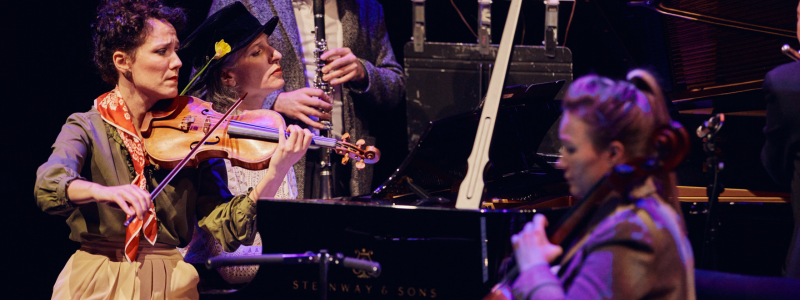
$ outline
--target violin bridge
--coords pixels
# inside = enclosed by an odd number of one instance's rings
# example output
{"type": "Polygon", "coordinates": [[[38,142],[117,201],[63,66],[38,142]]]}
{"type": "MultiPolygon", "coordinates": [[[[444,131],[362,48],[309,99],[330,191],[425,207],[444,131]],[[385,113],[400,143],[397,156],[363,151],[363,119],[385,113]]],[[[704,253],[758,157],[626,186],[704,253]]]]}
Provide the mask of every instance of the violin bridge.
{"type": "Polygon", "coordinates": [[[191,124],[193,124],[195,120],[195,117],[190,115],[185,117],[184,118],[180,124],[180,129],[184,131],[188,131],[191,127],[191,124]]]}

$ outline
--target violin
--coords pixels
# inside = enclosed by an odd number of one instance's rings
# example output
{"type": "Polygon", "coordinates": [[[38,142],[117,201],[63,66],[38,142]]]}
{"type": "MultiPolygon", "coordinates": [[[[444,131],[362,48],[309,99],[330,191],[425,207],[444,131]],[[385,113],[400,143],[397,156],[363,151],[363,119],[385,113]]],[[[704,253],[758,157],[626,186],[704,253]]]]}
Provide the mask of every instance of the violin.
{"type": "MultiPolygon", "coordinates": [[[[152,162],[160,167],[173,169],[166,177],[150,194],[151,202],[184,166],[197,166],[201,161],[213,158],[228,158],[232,165],[254,170],[260,170],[268,167],[270,159],[277,148],[280,131],[276,126],[285,127],[285,121],[277,112],[269,110],[258,110],[248,111],[236,116],[230,116],[248,93],[244,93],[224,115],[216,112],[210,103],[191,96],[179,96],[173,99],[160,101],[146,113],[140,131],[145,143],[145,150],[152,162]]],[[[373,146],[366,146],[363,139],[358,140],[355,145],[349,143],[349,134],[345,134],[340,142],[335,139],[317,136],[312,137],[312,146],[333,148],[337,154],[343,155],[342,164],[346,164],[352,157],[356,162],[356,168],[362,170],[368,163],[372,164],[380,160],[380,151],[373,146]]],[[[130,216],[123,225],[128,226],[136,216],[130,216]]]]}
{"type": "MultiPolygon", "coordinates": [[[[551,226],[547,230],[549,241],[553,244],[559,245],[567,252],[573,242],[588,230],[590,219],[594,219],[598,208],[613,192],[627,199],[630,192],[636,187],[642,184],[648,177],[669,173],[684,159],[690,148],[690,142],[688,134],[679,122],[671,122],[659,128],[651,135],[651,142],[656,150],[657,155],[633,158],[622,164],[613,167],[610,173],[603,177],[583,199],[569,210],[559,221],[555,226],[551,226]]],[[[501,281],[493,287],[488,295],[484,296],[483,300],[509,300],[514,298],[510,287],[519,275],[519,268],[515,265],[508,270],[501,281]]],[[[556,260],[560,265],[570,258],[563,256],[556,260]]]]}
{"type": "MultiPolygon", "coordinates": [[[[252,170],[259,170],[267,168],[270,160],[276,149],[279,136],[279,128],[285,127],[285,122],[278,112],[270,110],[249,110],[239,115],[223,118],[223,114],[213,110],[211,103],[189,96],[179,96],[173,99],[159,102],[146,114],[141,127],[141,133],[144,140],[145,149],[152,161],[162,168],[175,168],[199,142],[217,123],[221,123],[218,129],[211,134],[208,139],[186,165],[195,167],[199,162],[212,158],[225,158],[230,160],[232,165],[252,170]]],[[[362,138],[354,144],[349,143],[350,136],[346,133],[341,140],[314,135],[310,148],[330,148],[343,157],[342,164],[346,164],[352,158],[355,162],[357,169],[363,169],[366,165],[378,162],[380,158],[380,152],[375,146],[366,146],[362,138]]]]}

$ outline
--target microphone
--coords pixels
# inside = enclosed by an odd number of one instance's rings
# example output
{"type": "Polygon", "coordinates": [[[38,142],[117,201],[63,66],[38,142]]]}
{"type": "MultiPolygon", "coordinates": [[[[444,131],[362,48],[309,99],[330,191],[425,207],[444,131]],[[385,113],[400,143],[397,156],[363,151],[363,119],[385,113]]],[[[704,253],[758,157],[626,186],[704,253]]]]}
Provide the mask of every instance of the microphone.
{"type": "Polygon", "coordinates": [[[792,48],[787,44],[786,44],[782,46],[781,51],[786,55],[796,61],[800,60],[800,53],[792,48]]]}
{"type": "Polygon", "coordinates": [[[697,128],[696,133],[698,137],[703,138],[709,135],[714,136],[721,128],[725,119],[724,114],[720,113],[713,116],[707,121],[703,121],[705,122],[697,128]]]}
{"type": "Polygon", "coordinates": [[[371,261],[365,260],[349,257],[343,257],[341,261],[343,267],[348,268],[356,269],[364,271],[368,276],[373,277],[378,277],[381,272],[381,267],[379,263],[371,261]]]}

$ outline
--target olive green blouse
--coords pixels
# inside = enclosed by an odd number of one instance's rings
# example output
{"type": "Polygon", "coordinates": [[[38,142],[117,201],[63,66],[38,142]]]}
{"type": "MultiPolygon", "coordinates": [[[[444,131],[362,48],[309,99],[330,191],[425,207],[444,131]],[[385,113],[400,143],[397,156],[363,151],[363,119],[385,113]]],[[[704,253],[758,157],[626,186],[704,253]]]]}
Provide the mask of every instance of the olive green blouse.
{"type": "MultiPolygon", "coordinates": [[[[106,186],[129,185],[135,176],[130,157],[115,128],[103,121],[98,112],[94,109],[88,112],[71,114],[52,147],[53,151],[47,162],[38,168],[34,194],[38,205],[46,213],[68,216],[67,223],[71,229],[70,239],[78,242],[97,241],[120,242],[120,249],[124,245],[126,215],[122,210],[98,203],[76,205],[68,200],[66,193],[67,184],[76,179],[87,180],[106,186]]],[[[256,212],[255,203],[245,195],[232,196],[227,187],[227,174],[224,163],[220,158],[201,163],[197,168],[183,168],[177,175],[154,200],[158,225],[157,242],[183,247],[187,245],[192,238],[195,222],[220,242],[225,251],[234,251],[240,244],[251,245],[256,232],[255,223],[256,212]]],[[[170,170],[160,170],[151,165],[145,168],[149,190],[153,189],[166,177],[170,170]]]]}

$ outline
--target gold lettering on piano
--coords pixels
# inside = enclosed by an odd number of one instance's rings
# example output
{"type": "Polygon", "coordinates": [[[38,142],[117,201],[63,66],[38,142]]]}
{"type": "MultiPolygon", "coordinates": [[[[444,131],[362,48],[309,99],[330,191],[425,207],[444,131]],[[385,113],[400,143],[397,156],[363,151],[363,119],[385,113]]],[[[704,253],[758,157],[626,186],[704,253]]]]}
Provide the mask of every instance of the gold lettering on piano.
{"type": "MultiPolygon", "coordinates": [[[[396,291],[396,296],[401,297],[430,298],[437,298],[437,293],[435,288],[425,287],[401,286],[397,286],[396,291]]],[[[367,285],[347,283],[328,283],[328,291],[332,292],[347,293],[352,292],[362,294],[372,294],[373,285],[367,285]]],[[[307,290],[318,291],[318,282],[314,281],[306,281],[294,280],[292,283],[292,290],[307,290]]],[[[388,295],[393,288],[392,286],[382,285],[379,293],[377,287],[376,290],[376,294],[388,295]]]]}
{"type": "MultiPolygon", "coordinates": [[[[368,251],[364,248],[360,249],[362,250],[355,250],[358,259],[367,260],[372,261],[371,256],[374,252],[372,250],[368,251]]],[[[357,276],[359,278],[370,278],[371,273],[373,272],[366,272],[362,270],[358,270],[354,268],[353,271],[357,276]]]]}

